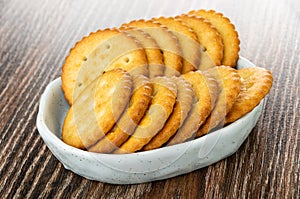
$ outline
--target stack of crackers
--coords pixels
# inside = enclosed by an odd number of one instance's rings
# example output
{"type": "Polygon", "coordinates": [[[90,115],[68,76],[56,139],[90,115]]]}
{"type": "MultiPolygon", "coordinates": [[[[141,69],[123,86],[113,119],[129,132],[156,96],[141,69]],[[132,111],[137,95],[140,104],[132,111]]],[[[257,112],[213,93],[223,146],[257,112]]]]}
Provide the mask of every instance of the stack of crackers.
{"type": "Polygon", "coordinates": [[[62,89],[70,108],[65,119],[62,131],[62,138],[64,142],[77,148],[100,153],[130,153],[155,149],[185,142],[197,138],[222,127],[239,119],[256,107],[269,91],[273,80],[270,71],[259,67],[244,68],[239,70],[235,69],[238,58],[240,40],[234,26],[227,17],[220,13],[210,10],[197,10],[179,16],[154,18],[150,20],[135,20],[124,24],[118,28],[100,30],[92,33],[78,42],[67,57],[62,69],[62,89]]]}

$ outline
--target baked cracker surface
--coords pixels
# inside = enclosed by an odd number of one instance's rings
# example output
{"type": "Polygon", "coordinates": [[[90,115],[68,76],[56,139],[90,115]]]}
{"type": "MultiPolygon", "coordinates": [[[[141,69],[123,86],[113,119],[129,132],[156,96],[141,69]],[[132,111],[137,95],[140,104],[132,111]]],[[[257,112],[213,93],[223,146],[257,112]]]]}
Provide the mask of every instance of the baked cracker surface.
{"type": "Polygon", "coordinates": [[[200,45],[199,44],[198,38],[195,32],[186,24],[182,21],[182,20],[171,17],[165,18],[167,17],[158,17],[160,18],[155,18],[151,20],[157,21],[168,28],[177,38],[182,51],[183,64],[181,73],[183,74],[188,72],[197,70],[200,63],[200,59],[201,55],[200,54],[202,49],[200,45]]]}
{"type": "Polygon", "coordinates": [[[143,31],[147,33],[156,41],[163,53],[164,65],[165,65],[164,74],[166,76],[179,76],[182,70],[182,52],[178,42],[178,40],[176,36],[164,26],[161,24],[152,20],[146,20],[140,19],[142,20],[135,20],[128,23],[121,25],[124,27],[134,27],[143,31]]]}
{"type": "Polygon", "coordinates": [[[189,25],[194,31],[197,35],[201,46],[204,47],[205,51],[201,53],[201,60],[200,64],[199,69],[203,70],[212,67],[216,65],[221,65],[221,62],[223,58],[223,44],[221,36],[217,30],[211,23],[204,19],[204,18],[193,15],[186,15],[185,14],[175,17],[180,19],[189,25]]]}
{"type": "Polygon", "coordinates": [[[239,48],[240,41],[238,36],[238,32],[236,30],[234,25],[230,22],[229,18],[225,17],[222,13],[219,13],[213,10],[205,10],[201,9],[203,10],[197,10],[189,12],[188,14],[200,16],[204,18],[210,22],[218,31],[221,35],[224,46],[224,55],[222,61],[222,65],[231,66],[231,67],[235,67],[238,59],[239,58],[239,54],[240,46],[239,48]]]}
{"type": "Polygon", "coordinates": [[[217,127],[223,127],[226,114],[229,112],[235,102],[238,95],[240,91],[241,86],[241,82],[240,77],[235,69],[227,66],[219,66],[208,70],[209,73],[213,75],[213,77],[218,81],[219,92],[217,100],[215,106],[210,115],[207,119],[204,124],[202,124],[197,132],[196,137],[199,137],[207,133],[213,129],[217,127]]]}
{"type": "Polygon", "coordinates": [[[157,77],[152,79],[153,87],[153,97],[149,108],[142,119],[135,131],[129,139],[118,149],[114,153],[120,154],[125,153],[132,153],[136,151],[140,150],[162,129],[165,123],[172,112],[173,111],[173,107],[176,101],[177,91],[176,83],[170,78],[164,77],[157,77]]]}
{"type": "Polygon", "coordinates": [[[85,37],[74,46],[67,57],[62,68],[62,89],[66,99],[71,106],[74,101],[85,88],[105,71],[115,68],[122,68],[128,71],[133,75],[138,74],[148,75],[146,56],[144,50],[138,42],[131,37],[123,33],[116,29],[107,29],[103,30],[99,30],[90,34],[89,36],[85,37]]]}
{"type": "Polygon", "coordinates": [[[147,59],[149,72],[149,77],[152,78],[159,76],[163,76],[165,67],[164,68],[163,54],[160,49],[156,41],[147,33],[141,30],[141,29],[126,27],[124,27],[124,26],[120,28],[120,30],[129,34],[136,38],[141,44],[145,51],[147,59]]]}
{"type": "Polygon", "coordinates": [[[242,85],[241,90],[231,110],[226,116],[225,123],[230,123],[235,121],[243,116],[255,108],[260,102],[269,92],[272,86],[273,80],[272,74],[269,70],[259,67],[252,67],[248,68],[244,68],[237,71],[241,78],[242,85]]]}
{"type": "Polygon", "coordinates": [[[173,78],[177,85],[177,97],[172,114],[170,116],[164,126],[151,140],[148,144],[143,147],[143,150],[148,150],[155,149],[160,147],[165,143],[173,136],[183,123],[187,116],[192,106],[192,104],[194,97],[194,92],[193,92],[191,84],[189,83],[181,77],[172,77],[173,78]]]}
{"type": "Polygon", "coordinates": [[[121,115],[129,100],[133,84],[132,78],[130,74],[122,69],[117,68],[104,73],[101,77],[95,80],[82,92],[71,107],[64,122],[62,132],[62,137],[63,141],[73,146],[80,148],[88,148],[100,139],[110,130],[121,115]]]}
{"type": "Polygon", "coordinates": [[[151,101],[153,88],[152,89],[152,84],[148,78],[144,76],[135,76],[134,79],[134,88],[133,93],[130,100],[129,105],[123,114],[118,122],[116,123],[114,128],[102,139],[94,145],[88,149],[89,151],[103,153],[111,153],[123,144],[134,131],[140,121],[143,117],[151,101]]]}
{"type": "Polygon", "coordinates": [[[206,73],[201,71],[197,71],[187,73],[181,76],[186,80],[192,85],[195,96],[194,102],[191,110],[189,114],[180,129],[176,133],[170,140],[167,144],[168,146],[184,142],[190,139],[193,139],[199,127],[206,119],[209,115],[214,106],[215,101],[217,96],[216,90],[218,89],[216,80],[212,77],[204,74],[206,73]]]}

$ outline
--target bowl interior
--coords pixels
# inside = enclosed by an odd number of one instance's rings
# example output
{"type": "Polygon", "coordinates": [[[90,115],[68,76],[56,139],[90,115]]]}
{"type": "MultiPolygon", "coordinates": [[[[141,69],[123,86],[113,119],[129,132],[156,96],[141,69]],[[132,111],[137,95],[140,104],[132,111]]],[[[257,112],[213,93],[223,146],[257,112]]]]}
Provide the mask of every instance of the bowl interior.
{"type": "Polygon", "coordinates": [[[44,94],[43,98],[45,99],[41,100],[41,106],[45,109],[41,112],[43,113],[41,117],[44,121],[46,128],[48,128],[50,132],[54,134],[56,136],[61,139],[62,126],[64,121],[64,119],[70,107],[66,100],[65,101],[64,95],[61,89],[61,80],[62,79],[58,78],[57,79],[50,83],[47,88],[44,94]]]}

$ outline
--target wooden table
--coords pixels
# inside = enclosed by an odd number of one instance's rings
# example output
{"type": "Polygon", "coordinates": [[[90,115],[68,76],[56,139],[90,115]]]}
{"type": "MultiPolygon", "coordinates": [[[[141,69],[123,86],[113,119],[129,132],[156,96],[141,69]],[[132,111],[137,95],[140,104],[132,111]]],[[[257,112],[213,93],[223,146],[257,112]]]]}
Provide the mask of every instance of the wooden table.
{"type": "Polygon", "coordinates": [[[104,198],[223,198],[227,197],[238,198],[299,198],[300,192],[299,162],[300,146],[299,130],[300,110],[300,74],[300,4],[298,0],[276,1],[259,0],[187,1],[151,1],[131,1],[131,5],[115,0],[100,1],[92,0],[53,0],[49,1],[27,0],[0,0],[0,145],[0,198],[104,198]],[[170,16],[201,8],[209,8],[218,10],[228,16],[235,24],[241,39],[241,54],[260,66],[272,70],[274,77],[273,89],[266,98],[263,112],[258,123],[237,153],[208,167],[175,178],[144,184],[119,186],[87,180],[65,169],[49,150],[39,135],[35,125],[40,97],[46,86],[50,81],[60,76],[62,64],[71,47],[84,36],[98,29],[117,26],[124,22],[134,19],[155,17],[161,14],[170,16]]]}

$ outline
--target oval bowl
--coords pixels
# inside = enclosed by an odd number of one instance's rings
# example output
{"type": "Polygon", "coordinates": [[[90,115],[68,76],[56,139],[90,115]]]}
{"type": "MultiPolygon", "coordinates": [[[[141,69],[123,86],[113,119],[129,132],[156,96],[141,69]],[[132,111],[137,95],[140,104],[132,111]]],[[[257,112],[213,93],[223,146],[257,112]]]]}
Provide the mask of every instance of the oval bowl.
{"type": "MultiPolygon", "coordinates": [[[[84,151],[65,144],[61,139],[61,131],[63,122],[69,106],[64,97],[61,87],[61,79],[59,78],[49,83],[41,97],[37,119],[37,127],[41,137],[54,155],[65,167],[75,173],[88,179],[115,184],[133,184],[146,182],[165,179],[187,173],[212,164],[235,153],[247,137],[256,124],[261,114],[263,103],[263,99],[258,106],[249,113],[235,122],[221,129],[191,141],[150,151],[119,155],[115,154],[102,154],[84,151]]],[[[238,61],[238,68],[252,67],[255,65],[241,56],[238,61]]]]}

